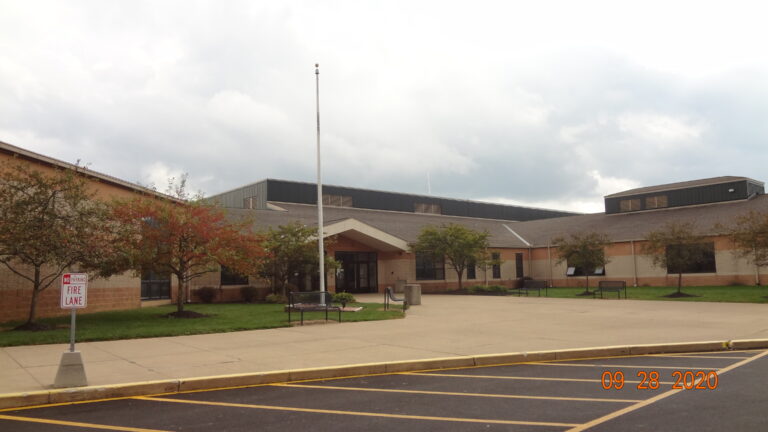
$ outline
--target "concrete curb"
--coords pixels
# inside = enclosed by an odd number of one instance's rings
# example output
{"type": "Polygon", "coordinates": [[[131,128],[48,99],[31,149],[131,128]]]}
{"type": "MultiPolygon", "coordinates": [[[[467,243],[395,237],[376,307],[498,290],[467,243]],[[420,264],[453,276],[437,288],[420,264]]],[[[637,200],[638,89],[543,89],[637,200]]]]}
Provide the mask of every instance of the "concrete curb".
{"type": "Polygon", "coordinates": [[[704,342],[596,347],[579,349],[467,356],[350,365],[344,366],[266,372],[180,379],[173,379],[102,386],[95,386],[22,393],[0,394],[0,409],[7,409],[50,404],[60,404],[148,395],[153,395],[222,388],[240,387],[296,381],[336,378],[353,376],[405,372],[546,361],[653,354],[722,351],[742,349],[768,349],[768,339],[751,339],[749,340],[709,341],[704,342]]]}

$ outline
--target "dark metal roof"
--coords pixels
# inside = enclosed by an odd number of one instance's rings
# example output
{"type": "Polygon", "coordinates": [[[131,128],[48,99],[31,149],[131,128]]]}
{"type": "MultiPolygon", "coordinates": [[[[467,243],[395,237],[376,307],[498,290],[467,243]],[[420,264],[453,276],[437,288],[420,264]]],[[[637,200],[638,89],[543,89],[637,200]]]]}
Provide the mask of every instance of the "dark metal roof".
{"type": "Polygon", "coordinates": [[[603,197],[606,198],[612,198],[629,196],[647,193],[660,192],[679,189],[684,189],[694,187],[726,183],[737,181],[748,181],[762,186],[764,183],[746,177],[728,176],[722,176],[720,177],[716,177],[704,179],[680,182],[661,185],[638,188],[620,192],[603,197]]]}
{"type": "MultiPolygon", "coordinates": [[[[752,210],[768,213],[768,195],[759,195],[751,199],[687,207],[672,208],[651,212],[628,213],[609,215],[602,213],[520,222],[486,219],[336,207],[324,207],[326,226],[350,217],[409,242],[413,242],[425,226],[438,226],[448,223],[457,223],[479,231],[488,231],[490,235],[490,246],[500,248],[511,248],[546,247],[553,238],[577,233],[594,232],[605,234],[614,242],[641,240],[650,232],[669,222],[682,222],[693,221],[703,235],[718,235],[717,223],[728,224],[736,216],[752,210]]],[[[232,217],[251,215],[255,217],[254,229],[261,230],[295,221],[308,225],[317,225],[316,205],[285,203],[273,203],[286,211],[234,209],[226,209],[232,217]]]]}

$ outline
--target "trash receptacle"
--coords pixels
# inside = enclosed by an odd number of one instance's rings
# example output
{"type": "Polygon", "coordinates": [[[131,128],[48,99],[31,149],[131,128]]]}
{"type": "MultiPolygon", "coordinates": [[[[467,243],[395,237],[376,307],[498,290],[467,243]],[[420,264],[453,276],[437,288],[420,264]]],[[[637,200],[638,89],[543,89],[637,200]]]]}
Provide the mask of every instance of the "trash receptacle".
{"type": "Polygon", "coordinates": [[[409,306],[414,305],[421,305],[421,288],[420,284],[406,284],[404,287],[405,298],[409,306]]]}

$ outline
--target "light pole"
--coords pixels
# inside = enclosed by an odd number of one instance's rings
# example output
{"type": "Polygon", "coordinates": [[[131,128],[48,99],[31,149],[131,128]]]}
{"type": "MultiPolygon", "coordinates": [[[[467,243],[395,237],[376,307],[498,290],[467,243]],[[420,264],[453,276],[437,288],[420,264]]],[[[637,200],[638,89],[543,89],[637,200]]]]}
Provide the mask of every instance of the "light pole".
{"type": "Polygon", "coordinates": [[[316,102],[317,124],[317,197],[318,219],[318,242],[319,264],[319,284],[321,293],[326,291],[325,282],[324,259],[323,217],[323,197],[322,188],[321,165],[320,129],[320,116],[319,93],[319,64],[315,63],[316,87],[316,102]]]}

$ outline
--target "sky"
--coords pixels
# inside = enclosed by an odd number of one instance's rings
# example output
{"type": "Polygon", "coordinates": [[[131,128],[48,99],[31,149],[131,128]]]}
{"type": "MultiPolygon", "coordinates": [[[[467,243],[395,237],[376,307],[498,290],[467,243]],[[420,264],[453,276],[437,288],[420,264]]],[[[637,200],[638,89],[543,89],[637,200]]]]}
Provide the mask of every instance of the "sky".
{"type": "Polygon", "coordinates": [[[603,211],[603,196],[631,188],[728,175],[768,180],[768,63],[766,9],[759,1],[430,1],[236,1],[0,0],[0,140],[68,162],[80,161],[96,171],[164,190],[168,179],[187,173],[189,187],[209,196],[266,178],[316,182],[316,62],[320,64],[320,110],[323,183],[337,185],[586,212],[603,211]]]}

